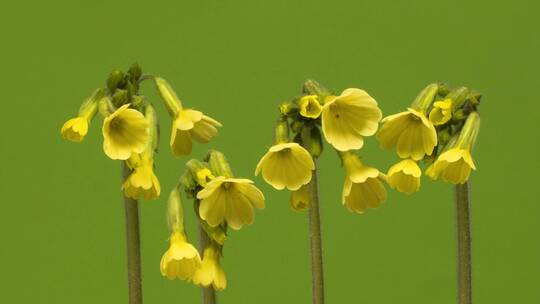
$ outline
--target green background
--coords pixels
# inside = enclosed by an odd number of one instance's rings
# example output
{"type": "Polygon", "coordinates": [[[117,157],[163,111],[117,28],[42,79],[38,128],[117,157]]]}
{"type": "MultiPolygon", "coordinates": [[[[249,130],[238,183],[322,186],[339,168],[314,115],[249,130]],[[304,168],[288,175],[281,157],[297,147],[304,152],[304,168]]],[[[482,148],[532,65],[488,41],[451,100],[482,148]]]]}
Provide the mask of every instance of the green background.
{"type": "MultiPolygon", "coordinates": [[[[403,110],[426,83],[440,81],[473,87],[484,94],[481,107],[482,129],[474,155],[479,170],[472,175],[475,303],[540,303],[540,245],[538,241],[540,203],[536,198],[538,168],[538,80],[540,43],[537,1],[299,1],[285,0],[261,1],[203,0],[194,1],[5,1],[0,12],[1,111],[0,220],[0,303],[127,303],[124,222],[120,188],[120,163],[109,160],[102,152],[101,123],[96,119],[84,144],[64,142],[58,132],[63,122],[75,114],[81,101],[103,83],[109,71],[138,61],[146,72],[161,75],[170,81],[186,105],[204,111],[225,124],[217,138],[208,145],[197,145],[191,157],[202,157],[211,146],[227,154],[236,175],[254,179],[267,198],[267,209],[256,212],[256,223],[230,235],[223,262],[230,285],[219,296],[222,303],[309,303],[311,296],[306,214],[290,211],[287,192],[277,192],[252,175],[257,162],[271,143],[277,103],[298,94],[303,81],[311,77],[338,91],[350,87],[364,88],[377,100],[386,116],[403,110]]],[[[320,160],[323,234],[328,303],[455,303],[455,242],[452,185],[422,179],[422,191],[409,197],[391,190],[384,206],[361,215],[351,214],[340,204],[343,171],[334,152],[329,148],[320,160]]],[[[163,190],[162,199],[141,202],[144,297],[146,303],[198,303],[199,289],[182,281],[168,281],[159,274],[159,261],[167,245],[168,234],[164,219],[166,197],[188,158],[174,159],[167,146],[170,120],[163,106],[157,107],[164,132],[156,163],[163,190]]],[[[370,137],[361,153],[365,161],[385,171],[397,159],[393,151],[380,151],[376,140],[370,137]]],[[[149,83],[141,89],[150,100],[159,102],[149,83]]],[[[194,218],[189,214],[187,221],[192,241],[196,241],[194,218]]]]}

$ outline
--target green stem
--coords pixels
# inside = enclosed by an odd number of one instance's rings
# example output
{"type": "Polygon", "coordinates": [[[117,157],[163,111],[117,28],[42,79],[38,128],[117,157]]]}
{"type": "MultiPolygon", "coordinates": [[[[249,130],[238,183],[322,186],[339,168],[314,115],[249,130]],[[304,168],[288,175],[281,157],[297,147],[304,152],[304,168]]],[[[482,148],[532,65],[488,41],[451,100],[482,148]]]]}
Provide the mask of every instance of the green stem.
{"type": "Polygon", "coordinates": [[[458,269],[458,304],[472,304],[472,274],[471,251],[470,212],[469,185],[468,182],[465,183],[460,185],[456,185],[455,189],[457,222],[457,247],[458,255],[457,259],[458,269]]]}
{"type": "MultiPolygon", "coordinates": [[[[201,287],[202,293],[202,303],[205,304],[213,304],[217,303],[217,299],[216,294],[214,289],[211,285],[210,287],[201,287]]],[[[199,224],[200,242],[200,251],[204,253],[204,249],[209,245],[210,241],[209,237],[208,236],[204,230],[201,224],[199,224]]]]}
{"type": "MultiPolygon", "coordinates": [[[[139,218],[138,201],[124,196],[124,200],[126,224],[127,257],[128,278],[129,300],[129,304],[142,304],[142,291],[141,268],[140,242],[139,231],[139,218]]],[[[123,161],[123,174],[124,180],[129,176],[130,170],[123,161]]]]}
{"type": "Polygon", "coordinates": [[[310,201],[311,205],[309,209],[309,233],[311,249],[312,287],[312,304],[324,304],[324,287],[323,264],[322,248],[321,227],[319,201],[319,189],[317,171],[317,167],[313,172],[312,179],[309,185],[310,201]]]}

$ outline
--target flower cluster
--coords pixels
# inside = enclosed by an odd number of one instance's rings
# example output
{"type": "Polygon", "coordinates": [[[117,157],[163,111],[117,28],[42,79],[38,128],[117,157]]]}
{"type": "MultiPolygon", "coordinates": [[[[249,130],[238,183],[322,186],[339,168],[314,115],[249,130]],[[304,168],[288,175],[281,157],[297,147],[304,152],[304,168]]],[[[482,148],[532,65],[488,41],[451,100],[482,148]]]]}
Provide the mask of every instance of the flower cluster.
{"type": "Polygon", "coordinates": [[[169,198],[168,218],[169,228],[171,232],[171,243],[161,262],[161,274],[170,279],[179,278],[206,287],[212,286],[215,290],[221,290],[225,288],[227,283],[224,271],[220,263],[227,234],[228,227],[237,230],[241,229],[244,225],[254,223],[254,209],[263,209],[265,205],[264,194],[248,179],[235,178],[225,157],[221,152],[213,150],[208,155],[203,162],[193,159],[187,162],[187,169],[169,198]],[[183,212],[179,189],[185,189],[187,196],[195,199],[194,209],[202,231],[201,242],[202,260],[198,251],[186,241],[187,237],[183,227],[183,212]]]}
{"type": "Polygon", "coordinates": [[[309,207],[311,199],[310,185],[315,167],[315,161],[321,154],[323,149],[322,136],[338,152],[346,171],[346,176],[342,196],[342,202],[350,211],[361,213],[367,208],[375,208],[386,199],[386,191],[384,187],[384,177],[377,169],[364,165],[353,151],[361,149],[364,144],[364,138],[376,134],[382,114],[375,99],[363,90],[355,88],[346,89],[339,95],[333,94],[316,82],[308,79],[304,85],[302,95],[290,101],[282,103],[279,108],[281,115],[276,124],[274,143],[258,163],[255,174],[260,174],[267,183],[279,190],[286,188],[292,192],[290,203],[293,210],[303,210],[309,207]]]}
{"type": "Polygon", "coordinates": [[[390,168],[387,175],[387,180],[390,186],[403,193],[410,194],[419,190],[422,172],[418,162],[424,160],[430,165],[426,171],[427,175],[433,179],[441,178],[446,181],[456,184],[464,183],[469,177],[471,169],[476,169],[470,153],[474,143],[479,127],[479,116],[477,112],[480,95],[464,87],[449,89],[446,85],[435,83],[429,85],[421,91],[412,104],[406,111],[386,117],[382,120],[383,125],[377,135],[381,147],[386,149],[395,147],[397,154],[402,160],[390,168]]]}
{"type": "Polygon", "coordinates": [[[184,109],[180,100],[167,81],[162,78],[150,75],[143,75],[140,66],[135,64],[125,73],[119,70],[114,70],[108,77],[105,88],[98,89],[82,104],[76,117],[68,120],[61,128],[61,134],[65,139],[75,142],[82,142],[88,132],[89,125],[98,112],[102,114],[104,118],[102,128],[104,153],[111,159],[124,161],[128,169],[122,188],[125,196],[135,199],[143,198],[148,199],[157,199],[160,195],[160,183],[154,172],[154,158],[159,140],[159,126],[156,114],[153,106],[144,96],[139,94],[139,89],[142,82],[146,80],[153,80],[160,95],[173,119],[170,144],[173,152],[177,156],[190,154],[192,147],[192,139],[202,143],[206,143],[217,134],[217,128],[222,124],[198,111],[190,109],[184,109]]]}

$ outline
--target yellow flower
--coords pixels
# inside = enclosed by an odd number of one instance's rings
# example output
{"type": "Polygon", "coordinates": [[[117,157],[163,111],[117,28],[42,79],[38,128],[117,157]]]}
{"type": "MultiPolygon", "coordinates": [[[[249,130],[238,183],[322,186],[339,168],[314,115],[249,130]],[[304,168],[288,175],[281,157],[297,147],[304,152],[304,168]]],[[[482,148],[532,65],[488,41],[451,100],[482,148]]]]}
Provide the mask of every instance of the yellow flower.
{"type": "Polygon", "coordinates": [[[189,155],[192,150],[192,138],[201,143],[206,143],[218,134],[217,128],[222,126],[219,122],[205,115],[199,111],[188,109],[183,109],[178,111],[172,125],[172,131],[170,145],[173,152],[176,156],[189,155]]]}
{"type": "Polygon", "coordinates": [[[213,227],[221,224],[225,219],[230,227],[236,230],[240,229],[245,224],[252,224],[254,216],[253,207],[260,209],[265,208],[264,196],[261,191],[254,186],[252,181],[247,179],[227,178],[222,176],[218,176],[207,184],[205,188],[198,192],[197,198],[201,200],[199,209],[200,217],[213,227]]]}
{"type": "Polygon", "coordinates": [[[225,273],[219,262],[219,253],[214,246],[210,246],[205,248],[201,266],[193,275],[193,283],[207,287],[212,286],[216,290],[222,290],[226,288],[227,282],[226,278],[225,273]]]}
{"type": "Polygon", "coordinates": [[[161,260],[160,266],[161,274],[171,280],[177,278],[185,280],[191,280],[195,272],[201,265],[201,258],[196,248],[191,244],[187,242],[185,234],[178,232],[174,232],[171,236],[169,249],[166,251],[161,260]]]}
{"type": "Polygon", "coordinates": [[[153,159],[145,153],[141,155],[134,154],[129,161],[133,169],[133,171],[125,181],[122,187],[126,196],[135,199],[142,197],[146,199],[157,199],[160,195],[160,183],[153,171],[153,159]]]}
{"type": "Polygon", "coordinates": [[[381,120],[382,114],[381,110],[378,108],[377,103],[368,93],[359,89],[351,88],[343,91],[341,95],[332,97],[325,103],[322,109],[322,126],[325,138],[333,147],[340,151],[359,149],[363,146],[363,137],[373,135],[377,130],[379,121],[381,120]]]}
{"type": "Polygon", "coordinates": [[[303,96],[298,102],[298,104],[300,111],[299,111],[301,115],[308,118],[312,118],[314,119],[319,117],[321,113],[322,109],[322,108],[318,100],[318,99],[317,95],[306,95],[308,96],[303,96]]]}
{"type": "Polygon", "coordinates": [[[434,125],[428,120],[424,114],[409,107],[407,111],[392,115],[387,117],[382,120],[383,124],[377,136],[382,148],[387,149],[397,145],[397,154],[402,158],[411,158],[415,160],[421,160],[426,154],[431,155],[437,143],[437,135],[434,125]]]}
{"type": "Polygon", "coordinates": [[[126,104],[117,109],[116,111],[105,118],[102,130],[104,138],[103,148],[105,153],[109,158],[114,159],[127,160],[134,153],[142,153],[148,144],[150,138],[149,133],[149,125],[143,114],[136,110],[128,108],[130,104],[126,104]]]}
{"type": "Polygon", "coordinates": [[[389,170],[387,178],[389,185],[393,188],[399,191],[407,194],[411,194],[419,190],[420,186],[420,181],[421,171],[418,165],[414,160],[409,159],[405,159],[392,166],[389,170]]]}
{"type": "Polygon", "coordinates": [[[279,190],[286,188],[290,190],[298,190],[301,186],[309,183],[312,177],[312,171],[315,167],[313,160],[309,152],[297,143],[279,143],[269,148],[268,152],[263,156],[257,165],[255,175],[258,175],[262,170],[262,176],[267,183],[279,190]]]}
{"type": "Polygon", "coordinates": [[[476,168],[469,149],[464,149],[457,147],[456,148],[452,148],[441,154],[433,164],[426,170],[426,174],[431,178],[435,180],[441,177],[444,181],[453,183],[454,184],[463,184],[468,180],[471,170],[476,170],[476,168]]]}
{"type": "Polygon", "coordinates": [[[290,201],[290,205],[293,210],[298,211],[302,211],[307,209],[310,205],[310,195],[308,187],[310,187],[308,185],[304,185],[297,190],[291,192],[290,201]]]}
{"type": "Polygon", "coordinates": [[[64,124],[61,129],[61,134],[63,138],[69,140],[73,142],[82,142],[88,131],[88,121],[86,117],[79,116],[68,120],[64,124]]]}
{"type": "Polygon", "coordinates": [[[452,116],[452,99],[447,99],[443,101],[436,101],[433,105],[433,107],[429,115],[429,119],[435,126],[444,124],[450,120],[452,116]]]}
{"type": "Polygon", "coordinates": [[[356,155],[350,154],[345,154],[342,159],[347,173],[346,176],[343,188],[342,197],[342,202],[350,212],[363,213],[366,208],[378,208],[382,202],[386,200],[387,194],[385,187],[379,178],[381,174],[377,169],[362,164],[356,155]]]}

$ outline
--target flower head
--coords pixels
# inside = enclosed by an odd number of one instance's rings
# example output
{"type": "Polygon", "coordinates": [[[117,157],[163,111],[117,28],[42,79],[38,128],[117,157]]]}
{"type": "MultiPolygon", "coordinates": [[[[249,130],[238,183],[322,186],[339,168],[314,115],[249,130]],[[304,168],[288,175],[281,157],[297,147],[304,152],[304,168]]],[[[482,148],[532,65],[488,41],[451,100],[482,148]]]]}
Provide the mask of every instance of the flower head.
{"type": "Polygon", "coordinates": [[[363,213],[366,208],[377,208],[382,202],[386,200],[387,194],[383,184],[379,177],[382,174],[376,169],[362,164],[356,155],[350,154],[345,154],[342,158],[347,173],[346,176],[343,188],[342,197],[342,202],[350,212],[363,213]]]}
{"type": "Polygon", "coordinates": [[[299,111],[300,115],[304,117],[316,119],[320,116],[322,109],[322,108],[318,100],[318,96],[316,95],[306,95],[308,96],[304,96],[298,101],[299,111]]]}
{"type": "Polygon", "coordinates": [[[327,141],[335,148],[340,151],[359,149],[363,146],[363,137],[373,135],[377,131],[378,123],[381,119],[382,113],[378,106],[376,101],[366,92],[359,89],[351,88],[343,91],[341,95],[330,98],[324,105],[322,111],[322,126],[324,135],[327,141]]]}
{"type": "Polygon", "coordinates": [[[279,190],[286,188],[290,190],[298,190],[301,186],[310,182],[312,175],[312,171],[315,167],[313,160],[309,152],[297,143],[278,143],[270,148],[266,154],[261,159],[257,165],[255,175],[258,175],[261,171],[264,180],[275,188],[279,190]]]}
{"type": "Polygon", "coordinates": [[[446,100],[434,102],[433,107],[429,114],[429,120],[436,126],[444,124],[449,121],[452,117],[452,99],[446,99],[446,100]]]}
{"type": "Polygon", "coordinates": [[[160,195],[160,184],[153,170],[153,159],[144,153],[140,155],[134,154],[130,160],[133,171],[126,179],[122,187],[126,196],[135,199],[142,197],[146,199],[157,199],[160,195]]]}
{"type": "Polygon", "coordinates": [[[104,142],[103,146],[105,154],[112,159],[127,160],[134,153],[142,153],[148,144],[149,138],[149,125],[143,114],[136,110],[129,108],[129,103],[117,109],[116,111],[105,118],[102,130],[104,138],[104,142]]]}
{"type": "Polygon", "coordinates": [[[160,265],[161,274],[171,280],[177,278],[185,280],[191,280],[195,271],[201,266],[201,258],[196,248],[191,244],[187,242],[185,234],[179,232],[175,232],[171,235],[170,242],[170,246],[163,256],[160,265]]]}
{"type": "Polygon", "coordinates": [[[254,216],[253,207],[260,209],[265,208],[264,196],[261,191],[254,186],[252,181],[247,179],[227,178],[223,176],[218,176],[207,184],[205,188],[198,192],[197,197],[201,201],[199,211],[200,217],[213,227],[221,224],[225,219],[230,227],[236,230],[240,229],[245,224],[249,224],[253,223],[254,216]]]}
{"type": "Polygon", "coordinates": [[[226,288],[227,282],[226,278],[225,273],[219,262],[219,253],[217,249],[213,246],[208,246],[204,251],[201,267],[197,269],[193,276],[193,283],[203,286],[207,287],[212,286],[216,290],[222,290],[226,288]]]}
{"type": "Polygon", "coordinates": [[[420,187],[420,183],[421,171],[418,165],[414,160],[408,159],[404,159],[390,168],[388,174],[388,183],[392,188],[396,189],[401,192],[408,194],[418,191],[420,187]]]}
{"type": "Polygon", "coordinates": [[[392,115],[387,117],[382,120],[383,124],[377,136],[380,143],[381,147],[387,149],[397,145],[397,154],[402,158],[411,158],[415,160],[421,160],[426,155],[431,155],[437,143],[437,134],[434,126],[427,118],[424,114],[409,107],[407,111],[392,115]]]}
{"type": "Polygon", "coordinates": [[[82,142],[88,131],[88,121],[86,117],[79,116],[68,120],[64,124],[61,129],[61,134],[63,138],[69,140],[73,142],[82,142]]]}
{"type": "Polygon", "coordinates": [[[469,150],[457,147],[456,147],[443,152],[431,166],[426,170],[426,174],[431,178],[435,180],[441,177],[444,181],[453,183],[454,184],[463,184],[468,180],[471,170],[477,170],[469,150]]]}
{"type": "Polygon", "coordinates": [[[176,156],[189,155],[192,150],[192,138],[201,143],[206,143],[218,134],[217,128],[222,126],[219,122],[205,115],[199,111],[188,109],[180,109],[177,113],[172,125],[172,130],[170,144],[172,151],[176,156]]]}

